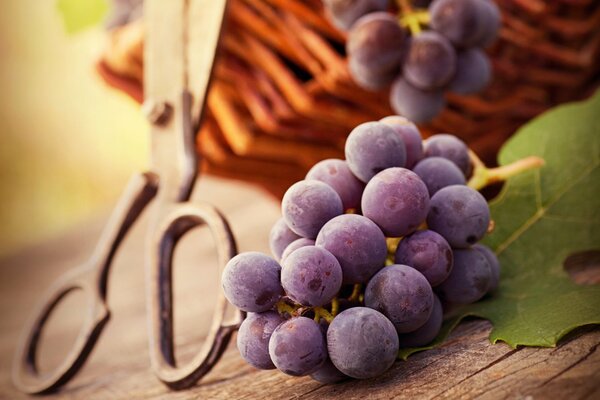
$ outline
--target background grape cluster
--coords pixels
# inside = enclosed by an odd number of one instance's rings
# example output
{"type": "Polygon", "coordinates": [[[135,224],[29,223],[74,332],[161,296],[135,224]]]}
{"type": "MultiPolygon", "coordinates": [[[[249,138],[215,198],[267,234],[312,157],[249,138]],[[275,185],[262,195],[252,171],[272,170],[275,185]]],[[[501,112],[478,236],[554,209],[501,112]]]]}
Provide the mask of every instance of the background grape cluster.
{"type": "Polygon", "coordinates": [[[444,0],[404,2],[397,15],[390,12],[390,3],[385,0],[324,0],[326,11],[333,23],[341,29],[348,30],[347,53],[350,73],[357,84],[366,89],[379,90],[391,86],[390,103],[394,111],[417,123],[426,122],[434,118],[445,106],[444,92],[449,91],[461,94],[472,94],[481,91],[491,79],[492,71],[490,61],[482,49],[493,43],[499,29],[501,16],[498,8],[492,0],[444,0]],[[418,28],[407,29],[402,22],[412,17],[418,28]],[[411,7],[428,7],[427,13],[411,7]],[[428,29],[421,31],[421,25],[426,25],[428,29]]]}
{"type": "Polygon", "coordinates": [[[447,134],[434,135],[423,143],[418,127],[403,117],[392,116],[359,125],[349,134],[345,148],[346,160],[328,159],[315,164],[304,179],[291,186],[282,199],[282,217],[271,229],[270,244],[273,257],[257,252],[242,253],[231,259],[223,272],[222,283],[227,300],[249,314],[239,329],[237,343],[242,357],[253,366],[263,369],[276,368],[293,376],[310,375],[321,382],[332,383],[349,377],[363,379],[380,375],[392,365],[400,347],[424,346],[436,337],[441,327],[444,308],[474,302],[497,288],[500,268],[493,251],[477,242],[486,234],[490,222],[489,205],[480,193],[465,185],[472,168],[467,146],[455,136],[447,134]]]}

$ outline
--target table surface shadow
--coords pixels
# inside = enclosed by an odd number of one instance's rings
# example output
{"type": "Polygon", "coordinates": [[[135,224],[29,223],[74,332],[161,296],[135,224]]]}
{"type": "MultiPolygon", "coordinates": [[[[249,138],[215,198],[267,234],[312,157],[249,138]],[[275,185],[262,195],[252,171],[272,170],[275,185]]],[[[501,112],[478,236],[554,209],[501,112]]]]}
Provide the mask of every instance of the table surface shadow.
{"type": "MultiPolygon", "coordinates": [[[[381,377],[364,381],[350,381],[335,385],[323,385],[307,377],[295,378],[273,371],[259,371],[245,364],[237,352],[234,338],[217,366],[198,385],[183,391],[172,391],[158,381],[151,370],[149,361],[145,303],[144,244],[148,217],[145,213],[128,235],[115,259],[109,279],[108,300],[111,318],[88,361],[77,376],[58,392],[44,397],[51,398],[114,399],[324,399],[328,398],[353,399],[600,399],[600,329],[592,327],[581,328],[570,334],[555,348],[512,348],[502,343],[491,345],[488,339],[491,325],[485,320],[469,320],[462,322],[441,347],[413,355],[407,362],[399,361],[381,377]]],[[[17,392],[10,380],[10,371],[16,344],[24,322],[45,288],[65,271],[85,260],[94,247],[107,216],[102,216],[56,238],[24,250],[0,260],[0,310],[2,314],[0,325],[0,398],[15,399],[31,397],[17,392]]],[[[174,273],[176,359],[182,362],[191,359],[200,346],[210,323],[216,294],[220,288],[213,243],[209,233],[200,228],[183,241],[175,256],[176,265],[174,273]]],[[[199,182],[193,197],[216,205],[229,220],[241,251],[253,250],[268,252],[268,231],[279,216],[278,202],[261,190],[246,184],[207,177],[199,182]]],[[[75,296],[54,314],[40,348],[40,369],[47,369],[61,360],[77,332],[82,304],[75,296]]]]}

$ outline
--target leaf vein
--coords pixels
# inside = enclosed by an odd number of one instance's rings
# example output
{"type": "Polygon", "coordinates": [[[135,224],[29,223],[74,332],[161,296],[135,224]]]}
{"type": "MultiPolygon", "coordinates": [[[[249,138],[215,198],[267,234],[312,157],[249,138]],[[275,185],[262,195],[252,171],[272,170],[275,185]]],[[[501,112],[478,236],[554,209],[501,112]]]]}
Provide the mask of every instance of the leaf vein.
{"type": "Polygon", "coordinates": [[[580,181],[591,173],[600,163],[600,162],[595,162],[588,168],[581,173],[577,178],[572,180],[564,187],[551,199],[549,201],[545,207],[537,208],[535,213],[530,218],[525,221],[523,225],[516,230],[503,242],[496,248],[496,254],[500,255],[507,248],[517,239],[523,234],[545,215],[546,211],[560,199],[567,192],[580,181]]]}

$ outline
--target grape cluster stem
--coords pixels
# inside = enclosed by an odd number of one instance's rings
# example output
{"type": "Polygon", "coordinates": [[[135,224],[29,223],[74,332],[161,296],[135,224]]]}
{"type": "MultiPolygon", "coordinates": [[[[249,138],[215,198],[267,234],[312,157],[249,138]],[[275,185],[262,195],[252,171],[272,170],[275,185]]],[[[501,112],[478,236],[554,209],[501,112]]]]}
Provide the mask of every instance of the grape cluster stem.
{"type": "MultiPolygon", "coordinates": [[[[314,312],[314,320],[318,323],[321,318],[326,320],[330,324],[339,312],[339,301],[337,297],[331,300],[331,313],[325,307],[306,307],[295,304],[290,304],[285,298],[276,303],[276,310],[281,316],[286,314],[292,317],[296,317],[304,314],[310,311],[314,312]]],[[[360,288],[359,286],[359,295],[357,295],[357,300],[360,298],[360,288]]]]}
{"type": "Polygon", "coordinates": [[[409,30],[412,36],[416,36],[421,33],[422,30],[421,25],[428,25],[430,21],[430,16],[427,9],[415,9],[410,2],[410,0],[397,0],[396,2],[400,11],[398,17],[401,26],[409,30]]]}
{"type": "Polygon", "coordinates": [[[472,176],[468,182],[468,186],[476,190],[479,190],[492,184],[505,181],[509,178],[529,170],[542,167],[545,163],[543,159],[536,156],[532,156],[521,159],[507,165],[493,168],[488,168],[474,152],[469,149],[469,154],[474,168],[472,176]]]}

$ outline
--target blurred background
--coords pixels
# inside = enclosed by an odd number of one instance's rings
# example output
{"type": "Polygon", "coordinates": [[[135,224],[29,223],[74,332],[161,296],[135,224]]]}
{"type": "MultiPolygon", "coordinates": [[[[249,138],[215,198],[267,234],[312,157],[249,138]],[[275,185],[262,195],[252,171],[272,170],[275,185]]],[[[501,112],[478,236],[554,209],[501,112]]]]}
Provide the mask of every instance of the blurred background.
{"type": "MultiPolygon", "coordinates": [[[[96,215],[106,215],[131,174],[144,168],[147,157],[147,128],[139,110],[142,93],[144,26],[135,19],[141,16],[141,0],[5,0],[0,21],[0,99],[0,256],[43,240],[96,215]]],[[[389,105],[389,87],[375,93],[360,87],[351,79],[344,50],[346,35],[330,24],[320,0],[269,1],[231,0],[226,18],[224,36],[207,100],[207,112],[197,140],[203,170],[215,176],[240,179],[266,189],[278,198],[319,159],[343,157],[343,144],[348,133],[361,122],[377,120],[393,112],[389,105]]],[[[419,125],[424,136],[440,132],[454,133],[465,141],[487,164],[494,164],[497,150],[520,126],[554,105],[588,97],[600,83],[600,2],[593,0],[547,2],[528,0],[497,1],[503,18],[496,42],[487,51],[493,70],[493,80],[483,92],[471,96],[447,95],[447,107],[431,121],[419,125]]]]}
{"type": "Polygon", "coordinates": [[[94,64],[105,44],[106,37],[102,22],[109,7],[105,0],[4,0],[0,21],[0,167],[0,257],[50,237],[96,215],[105,215],[114,204],[130,175],[146,166],[147,154],[146,124],[139,111],[139,105],[122,93],[106,86],[95,70],[94,64]]]}

